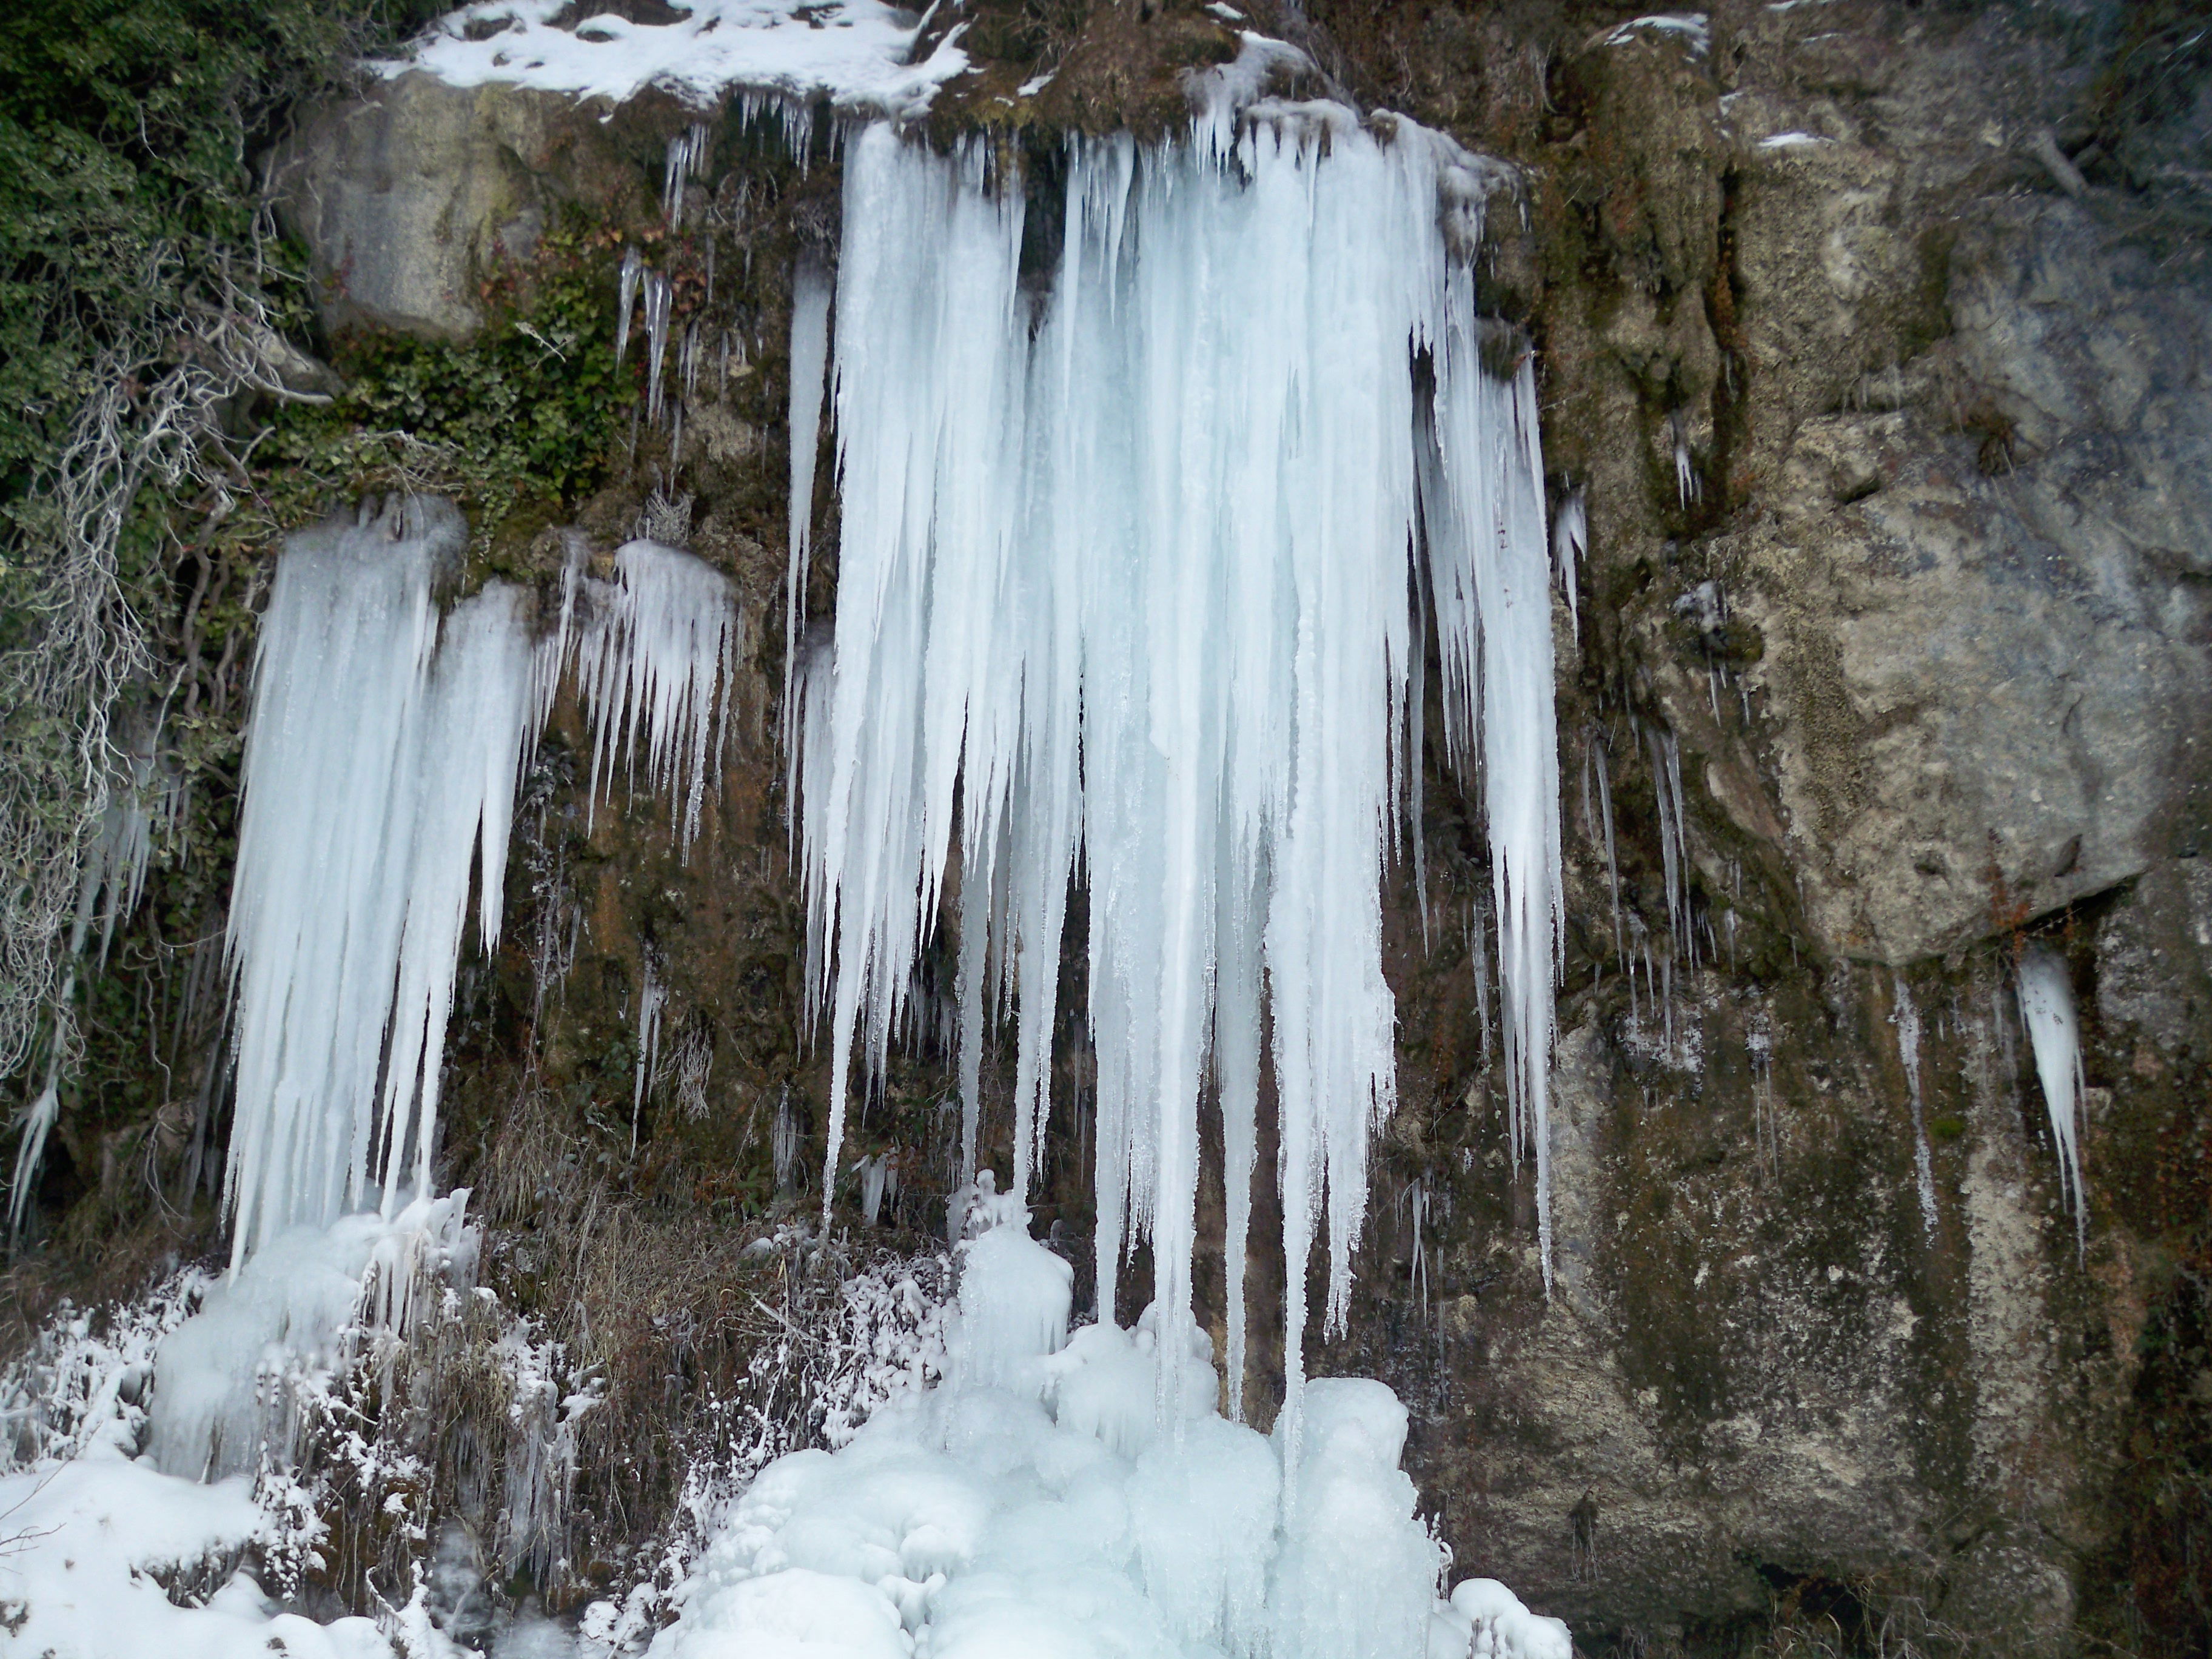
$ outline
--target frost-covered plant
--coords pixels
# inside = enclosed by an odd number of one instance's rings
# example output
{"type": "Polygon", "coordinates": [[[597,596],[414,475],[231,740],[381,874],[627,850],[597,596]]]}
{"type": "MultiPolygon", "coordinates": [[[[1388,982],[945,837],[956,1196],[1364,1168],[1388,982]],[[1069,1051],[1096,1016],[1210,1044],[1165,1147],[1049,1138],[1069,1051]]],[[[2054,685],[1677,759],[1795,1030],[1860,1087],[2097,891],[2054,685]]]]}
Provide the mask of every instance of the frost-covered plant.
{"type": "Polygon", "coordinates": [[[93,1311],[63,1303],[22,1354],[0,1373],[0,1476],[69,1460],[97,1443],[132,1456],[143,1449],[149,1420],[149,1390],[161,1341],[196,1311],[210,1279],[196,1267],[171,1274],[138,1300],[93,1311]]]}

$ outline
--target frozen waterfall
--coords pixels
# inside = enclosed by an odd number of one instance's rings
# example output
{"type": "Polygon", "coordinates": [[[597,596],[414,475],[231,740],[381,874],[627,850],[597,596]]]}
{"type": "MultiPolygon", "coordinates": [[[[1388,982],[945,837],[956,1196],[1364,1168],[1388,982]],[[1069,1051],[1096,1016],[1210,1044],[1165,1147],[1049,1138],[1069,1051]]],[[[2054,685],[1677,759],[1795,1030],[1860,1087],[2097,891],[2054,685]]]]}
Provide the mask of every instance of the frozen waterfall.
{"type": "Polygon", "coordinates": [[[446,1032],[474,877],[478,945],[488,953],[500,936],[508,840],[519,775],[572,655],[594,738],[593,796],[621,753],[644,757],[647,786],[671,793],[674,832],[684,845],[696,832],[705,787],[715,779],[738,618],[728,581],[690,555],[638,541],[618,551],[611,582],[569,569],[558,624],[539,638],[532,595],[495,581],[441,615],[437,594],[459,577],[467,532],[458,508],[435,497],[392,498],[292,537],[278,564],[257,659],[228,948],[237,995],[236,1109],[228,1170],[234,1267],[288,1228],[323,1226],[365,1203],[392,1214],[405,1194],[428,1194],[446,1032]]]}
{"type": "MultiPolygon", "coordinates": [[[[1279,1132],[1292,1423],[1296,1423],[1307,1260],[1317,1227],[1328,1240],[1328,1321],[1342,1321],[1365,1197],[1369,1137],[1395,1106],[1394,999],[1382,971],[1382,884],[1417,752],[1405,716],[1422,640],[1412,625],[1413,559],[1425,559],[1444,674],[1449,758],[1481,766],[1493,857],[1515,1132],[1547,1182],[1547,1084],[1561,923],[1549,555],[1532,372],[1486,373],[1468,252],[1481,215],[1483,163],[1412,124],[1307,105],[1253,121],[1218,151],[1101,139],[1069,151],[1063,233],[1046,293],[1024,274],[1024,195],[975,143],[939,155],[878,124],[850,140],[830,362],[842,505],[838,605],[827,660],[807,665],[799,775],[814,1000],[830,1021],[833,1170],[850,1090],[878,1075],[941,901],[957,885],[964,1159],[972,1169],[986,1011],[1017,1010],[1014,1194],[1025,1194],[1048,1117],[1048,1054],[1070,880],[1089,883],[1089,1020],[1097,1060],[1097,1308],[1113,1320],[1120,1264],[1138,1237],[1152,1242],[1164,1334],[1188,1331],[1201,1096],[1218,1099],[1231,1175],[1231,1284],[1240,1282],[1265,1014],[1279,1132]]],[[[794,445],[814,432],[816,387],[793,387],[794,445]]],[[[793,362],[817,362],[804,304],[793,362]]],[[[1229,1340],[1242,1359],[1241,1297],[1229,1340]]]]}

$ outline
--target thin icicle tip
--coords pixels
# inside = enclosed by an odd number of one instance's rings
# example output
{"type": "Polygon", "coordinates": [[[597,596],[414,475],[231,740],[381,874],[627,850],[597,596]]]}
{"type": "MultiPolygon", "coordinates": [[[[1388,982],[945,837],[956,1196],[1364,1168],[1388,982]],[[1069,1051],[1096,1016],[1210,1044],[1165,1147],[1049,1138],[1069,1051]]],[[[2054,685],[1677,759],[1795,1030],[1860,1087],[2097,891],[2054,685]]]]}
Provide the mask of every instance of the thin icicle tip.
{"type": "Polygon", "coordinates": [[[2081,1109],[2085,1087],[2079,1024],[2070,973],[2063,957],[2043,945],[2033,945],[2022,953],[2017,966],[2017,995],[2022,1021],[2027,1030],[2058,1162],[2062,1197],[2076,1220],[2077,1248],[2086,1249],[2087,1206],[2081,1147],[2081,1109]]]}

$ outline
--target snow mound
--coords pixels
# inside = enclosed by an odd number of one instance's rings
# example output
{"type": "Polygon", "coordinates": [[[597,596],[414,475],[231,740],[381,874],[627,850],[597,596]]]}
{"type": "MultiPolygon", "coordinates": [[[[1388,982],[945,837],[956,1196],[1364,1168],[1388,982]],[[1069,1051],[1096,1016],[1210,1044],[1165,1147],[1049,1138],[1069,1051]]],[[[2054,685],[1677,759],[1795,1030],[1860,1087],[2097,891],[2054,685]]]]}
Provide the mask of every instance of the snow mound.
{"type": "Polygon", "coordinates": [[[1310,1382],[1296,1448],[1219,1416],[1210,1342],[1201,1334],[1164,1351],[1158,1320],[1066,1332],[1068,1270],[1001,1200],[988,1211],[996,1224],[960,1245],[963,1274],[945,1382],[895,1395],[841,1451],[800,1450],[772,1462],[724,1512],[691,1577],[675,1593],[681,1615],[653,1642],[651,1659],[1419,1659],[1423,1654],[1563,1659],[1566,1626],[1531,1614],[1500,1585],[1472,1580],[1456,1607],[1435,1596],[1443,1554],[1414,1512],[1415,1490],[1398,1466],[1408,1415],[1382,1383],[1334,1377],[1310,1382]],[[1285,1460],[1296,1461],[1295,1488],[1285,1492],[1285,1460]]]}

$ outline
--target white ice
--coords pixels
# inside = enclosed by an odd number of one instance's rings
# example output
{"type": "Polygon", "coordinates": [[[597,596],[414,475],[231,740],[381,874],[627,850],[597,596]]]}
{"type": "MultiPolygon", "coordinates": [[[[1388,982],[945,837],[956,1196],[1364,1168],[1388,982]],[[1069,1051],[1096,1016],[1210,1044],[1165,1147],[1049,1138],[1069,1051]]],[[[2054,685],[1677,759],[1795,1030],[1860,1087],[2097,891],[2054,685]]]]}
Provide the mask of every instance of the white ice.
{"type": "MultiPolygon", "coordinates": [[[[1156,1323],[1066,1330],[1069,1268],[1030,1237],[1020,1206],[997,1200],[982,1209],[981,1233],[965,1243],[948,1380],[895,1395],[840,1451],[803,1450],[769,1464],[720,1517],[693,1575],[676,1593],[681,1615],[653,1643],[652,1659],[1381,1659],[1462,1658],[1474,1650],[1475,1619],[1436,1600],[1442,1553],[1415,1513],[1413,1486],[1398,1466],[1407,1428],[1406,1409],[1381,1383],[1331,1377],[1310,1383],[1299,1451],[1216,1414],[1217,1383],[1202,1335],[1166,1367],[1190,1399],[1179,1425],[1160,1426],[1153,1408],[1163,1354],[1156,1323]],[[1299,1503],[1286,1523],[1279,1498],[1285,1456],[1300,1459],[1299,1503]]],[[[1565,1659],[1565,1628],[1511,1603],[1511,1620],[1481,1607],[1492,1655],[1565,1659]]]]}
{"type": "Polygon", "coordinates": [[[494,582],[441,618],[433,589],[456,574],[467,533],[458,508],[433,497],[394,498],[292,536],[278,566],[256,660],[228,945],[237,999],[236,1102],[226,1192],[234,1216],[234,1266],[289,1226],[325,1226],[349,1208],[428,1188],[444,1042],[472,878],[481,948],[497,943],[516,779],[534,729],[535,651],[520,591],[494,582]]]}
{"type": "Polygon", "coordinates": [[[2084,1085],[2079,1024],[2069,972],[2063,957],[2045,947],[2034,945],[2023,953],[2017,966],[2017,994],[2022,1020],[2027,1030],[2058,1160],[2062,1195],[2076,1218],[2077,1245],[2085,1245],[2087,1213],[2080,1133],[2081,1107],[2084,1085]]]}
{"type": "Polygon", "coordinates": [[[612,581],[583,577],[575,665],[580,696],[594,735],[590,799],[611,790],[619,753],[629,791],[635,792],[641,756],[648,791],[666,793],[680,848],[689,852],[708,789],[718,783],[740,637],[740,616],[728,578],[690,553],[638,539],[617,550],[612,581]]]}
{"type": "Polygon", "coordinates": [[[473,1270],[478,1237],[465,1221],[466,1188],[440,1199],[416,1199],[387,1220],[372,1212],[344,1216],[327,1228],[294,1228],[205,1291],[199,1310],[162,1340],[155,1364],[149,1443],[152,1460],[165,1473],[196,1480],[255,1473],[266,1457],[281,1468],[295,1461],[303,1391],[345,1370],[371,1340],[405,1336],[421,1287],[433,1280],[465,1279],[473,1270]]]}
{"type": "MultiPolygon", "coordinates": [[[[1231,1284],[1240,1280],[1264,1003],[1279,1108],[1294,1425],[1307,1258],[1317,1229],[1328,1239],[1328,1317],[1341,1318],[1365,1193],[1368,1137],[1395,1103],[1394,1003],[1382,971],[1382,884],[1401,801],[1412,635],[1409,557],[1419,548],[1434,586],[1453,761],[1471,772],[1480,750],[1493,852],[1515,1120],[1547,1191],[1546,1093],[1560,917],[1549,550],[1531,370],[1499,382],[1483,371],[1472,276],[1461,258],[1484,164],[1407,122],[1364,126],[1339,106],[1297,106],[1244,125],[1230,153],[1103,140],[1071,153],[1063,246],[1047,296],[1021,280],[1024,198],[978,145],[938,156],[878,125],[849,142],[832,362],[842,509],[834,641],[806,665],[799,775],[814,987],[830,1023],[832,1161],[851,1089],[878,1072],[942,897],[957,883],[963,1155],[972,1164],[982,1027],[994,1009],[1016,1011],[1014,1193],[1024,1193],[1048,1114],[1050,1048],[1068,884],[1089,883],[1089,1016],[1097,1061],[1098,1304],[1110,1321],[1124,1250],[1149,1237],[1163,1328],[1188,1320],[1201,1093],[1222,1101],[1231,1182],[1231,1284]]],[[[1242,1370],[1241,1297],[1229,1337],[1242,1370]]]]}
{"type": "Polygon", "coordinates": [[[397,498],[293,536],[279,563],[258,653],[228,945],[237,994],[237,1103],[226,1192],[234,1216],[234,1267],[290,1226],[325,1227],[349,1209],[430,1190],[445,1036],[473,884],[479,949],[497,945],[517,779],[571,655],[594,740],[590,799],[611,790],[615,771],[668,796],[672,831],[687,850],[719,769],[740,621],[729,580],[692,556],[644,541],[620,549],[610,582],[568,568],[559,623],[542,638],[522,591],[495,581],[441,617],[436,593],[457,574],[467,532],[458,508],[434,497],[397,498]]]}
{"type": "Polygon", "coordinates": [[[415,1603],[386,1613],[386,1628],[359,1616],[322,1625],[278,1610],[243,1569],[198,1604],[168,1589],[178,1577],[200,1580],[252,1549],[293,1558],[313,1552],[328,1531],[323,1518],[257,1499],[256,1474],[289,1471],[299,1406],[366,1353],[368,1341],[404,1335],[416,1294],[432,1279],[466,1279],[477,1241],[464,1220],[467,1194],[407,1205],[392,1222],[371,1214],[348,1215],[326,1231],[300,1229],[218,1284],[190,1272],[98,1322],[82,1315],[43,1332],[32,1353],[0,1376],[11,1432],[0,1446],[0,1625],[8,1649],[66,1659],[263,1659],[277,1651],[302,1659],[395,1659],[393,1634],[407,1659],[458,1659],[415,1603]]]}

